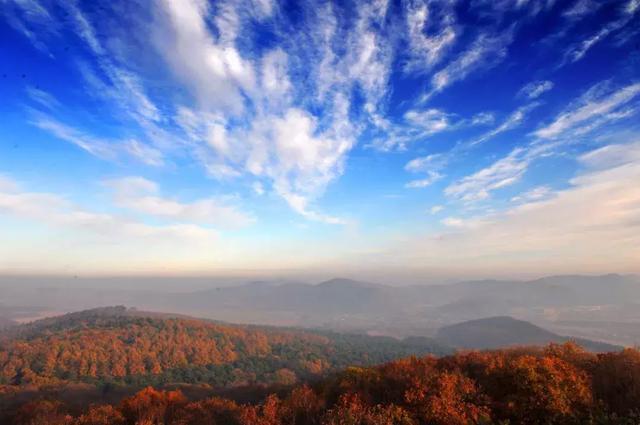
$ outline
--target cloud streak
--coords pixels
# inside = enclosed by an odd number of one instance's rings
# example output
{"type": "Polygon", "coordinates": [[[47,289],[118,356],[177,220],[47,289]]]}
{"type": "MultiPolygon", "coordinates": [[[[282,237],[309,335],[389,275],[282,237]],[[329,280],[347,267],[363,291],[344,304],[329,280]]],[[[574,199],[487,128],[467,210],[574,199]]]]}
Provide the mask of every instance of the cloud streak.
{"type": "Polygon", "coordinates": [[[576,269],[592,272],[616,270],[636,270],[640,255],[640,187],[637,183],[640,179],[640,142],[613,144],[584,154],[580,159],[586,168],[572,179],[568,188],[550,193],[545,190],[545,197],[537,196],[532,199],[523,199],[521,204],[506,211],[485,216],[466,218],[450,218],[445,221],[448,229],[406,241],[393,253],[389,253],[389,259],[431,267],[462,267],[467,270],[491,272],[496,267],[505,268],[505,260],[513,270],[538,272],[541,266],[547,272],[566,273],[576,269]],[[620,155],[623,151],[629,155],[620,155]]]}
{"type": "Polygon", "coordinates": [[[237,229],[251,225],[255,222],[255,218],[241,211],[236,207],[221,200],[212,198],[200,199],[187,203],[160,196],[158,184],[149,180],[141,177],[127,177],[105,181],[105,184],[114,191],[114,205],[138,213],[176,222],[201,224],[221,228],[237,229]]]}
{"type": "Polygon", "coordinates": [[[561,137],[571,132],[576,130],[590,120],[596,118],[604,119],[599,125],[603,124],[607,121],[616,117],[616,115],[611,115],[630,102],[640,94],[640,83],[634,83],[610,92],[602,93],[603,89],[607,89],[602,85],[597,85],[590,90],[576,102],[555,118],[553,122],[535,131],[534,135],[541,138],[550,139],[561,137]]]}
{"type": "Polygon", "coordinates": [[[471,73],[476,71],[489,69],[501,62],[506,57],[508,46],[511,42],[513,38],[513,30],[508,30],[504,32],[496,35],[482,34],[474,41],[468,49],[464,51],[456,58],[439,71],[435,73],[431,79],[431,88],[423,96],[421,100],[425,102],[434,95],[442,91],[449,86],[464,79],[471,73]]]}

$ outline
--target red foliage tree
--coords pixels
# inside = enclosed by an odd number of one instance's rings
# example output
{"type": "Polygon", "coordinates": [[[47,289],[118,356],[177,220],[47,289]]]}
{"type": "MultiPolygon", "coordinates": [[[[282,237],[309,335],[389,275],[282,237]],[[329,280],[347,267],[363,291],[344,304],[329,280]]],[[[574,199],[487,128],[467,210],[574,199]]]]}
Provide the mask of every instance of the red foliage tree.
{"type": "Polygon", "coordinates": [[[149,387],[122,401],[120,408],[127,424],[146,425],[163,425],[172,423],[179,415],[179,411],[183,408],[187,401],[183,394],[179,391],[159,391],[149,387]]]}

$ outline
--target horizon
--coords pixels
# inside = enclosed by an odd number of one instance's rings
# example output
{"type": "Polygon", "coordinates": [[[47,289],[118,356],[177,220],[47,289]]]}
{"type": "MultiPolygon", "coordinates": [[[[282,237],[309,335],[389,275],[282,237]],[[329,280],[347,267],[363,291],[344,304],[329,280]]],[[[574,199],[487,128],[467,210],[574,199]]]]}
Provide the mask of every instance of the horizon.
{"type": "Polygon", "coordinates": [[[1,64],[0,145],[0,274],[109,275],[242,275],[383,277],[388,280],[455,280],[481,276],[519,278],[557,274],[640,273],[640,60],[637,0],[530,2],[439,1],[375,2],[201,1],[107,2],[88,3],[8,0],[0,13],[1,64]]]}

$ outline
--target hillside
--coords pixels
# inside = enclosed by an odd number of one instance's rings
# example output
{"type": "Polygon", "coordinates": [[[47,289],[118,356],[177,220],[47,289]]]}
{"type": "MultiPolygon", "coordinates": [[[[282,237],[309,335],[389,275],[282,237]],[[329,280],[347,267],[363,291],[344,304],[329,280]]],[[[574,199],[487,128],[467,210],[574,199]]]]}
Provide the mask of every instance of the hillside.
{"type": "Polygon", "coordinates": [[[389,338],[345,335],[261,327],[231,325],[173,315],[141,312],[120,307],[110,307],[90,310],[38,321],[31,324],[15,327],[5,333],[0,342],[0,382],[14,385],[65,382],[123,382],[141,385],[169,382],[206,383],[221,387],[255,384],[291,383],[355,364],[374,364],[409,355],[431,353],[444,354],[448,349],[429,340],[403,342],[389,338]]]}
{"type": "Polygon", "coordinates": [[[352,367],[310,385],[300,385],[254,398],[241,403],[231,398],[213,397],[192,397],[178,389],[163,389],[146,388],[133,395],[108,403],[103,398],[98,405],[76,399],[64,400],[51,393],[49,398],[7,403],[0,411],[0,422],[9,425],[133,425],[148,424],[181,425],[450,425],[485,424],[561,425],[572,424],[628,425],[637,424],[640,402],[640,352],[631,348],[620,352],[595,355],[584,351],[573,343],[536,348],[522,348],[496,351],[463,353],[439,358],[431,357],[401,359],[386,364],[366,368],[352,367]]]}
{"type": "Polygon", "coordinates": [[[499,348],[511,346],[536,345],[545,345],[551,343],[562,343],[572,340],[590,351],[599,352],[619,350],[621,347],[585,339],[566,337],[551,332],[525,321],[505,316],[500,316],[468,321],[441,328],[437,334],[438,341],[456,348],[473,349],[482,349],[499,348]]]}

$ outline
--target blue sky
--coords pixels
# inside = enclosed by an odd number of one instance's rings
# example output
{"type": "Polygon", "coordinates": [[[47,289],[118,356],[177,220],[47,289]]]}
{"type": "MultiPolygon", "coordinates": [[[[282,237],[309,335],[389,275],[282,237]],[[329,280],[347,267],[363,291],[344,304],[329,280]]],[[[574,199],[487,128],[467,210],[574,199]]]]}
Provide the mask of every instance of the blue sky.
{"type": "Polygon", "coordinates": [[[11,273],[215,273],[312,270],[348,274],[394,272],[424,276],[491,276],[577,272],[640,272],[640,1],[555,0],[314,2],[169,0],[100,2],[29,0],[0,0],[0,242],[0,271],[11,273]]]}

